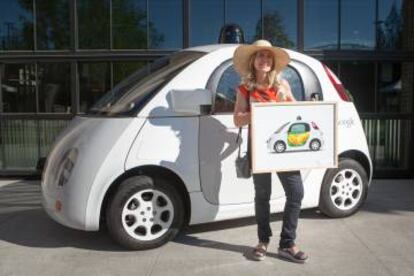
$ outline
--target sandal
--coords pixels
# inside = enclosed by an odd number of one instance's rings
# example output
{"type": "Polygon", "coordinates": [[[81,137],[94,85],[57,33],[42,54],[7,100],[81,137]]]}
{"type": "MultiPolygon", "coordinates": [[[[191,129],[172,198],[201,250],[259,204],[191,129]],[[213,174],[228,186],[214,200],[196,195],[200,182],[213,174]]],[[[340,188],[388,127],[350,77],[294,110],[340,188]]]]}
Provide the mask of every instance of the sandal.
{"type": "Polygon", "coordinates": [[[308,255],[302,251],[299,251],[295,254],[293,254],[293,252],[291,248],[279,248],[278,251],[279,256],[290,261],[297,263],[305,263],[308,258],[308,255]]]}
{"type": "Polygon", "coordinates": [[[267,248],[268,244],[264,243],[260,243],[253,249],[252,254],[252,258],[257,261],[263,261],[265,259],[267,251],[267,248]]]}

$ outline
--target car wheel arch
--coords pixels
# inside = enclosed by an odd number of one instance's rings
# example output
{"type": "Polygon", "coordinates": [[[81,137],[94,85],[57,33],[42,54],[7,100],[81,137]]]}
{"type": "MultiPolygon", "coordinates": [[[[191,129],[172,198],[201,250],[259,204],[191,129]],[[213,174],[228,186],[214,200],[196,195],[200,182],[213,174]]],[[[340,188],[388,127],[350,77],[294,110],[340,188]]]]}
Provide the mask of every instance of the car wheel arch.
{"type": "Polygon", "coordinates": [[[152,165],[147,165],[129,169],[119,176],[113,182],[109,187],[106,192],[100,209],[100,227],[105,224],[102,224],[108,204],[112,195],[113,195],[119,186],[124,180],[133,176],[145,175],[154,178],[161,178],[166,179],[174,185],[182,199],[183,199],[185,208],[184,225],[188,225],[191,215],[191,204],[190,200],[189,193],[184,183],[180,177],[175,173],[169,169],[164,167],[152,165]]]}
{"type": "Polygon", "coordinates": [[[369,158],[363,152],[356,150],[349,150],[344,152],[343,152],[338,155],[338,158],[349,158],[354,160],[361,164],[361,165],[365,170],[367,174],[368,180],[368,185],[370,184],[372,177],[372,168],[370,164],[369,158]]]}

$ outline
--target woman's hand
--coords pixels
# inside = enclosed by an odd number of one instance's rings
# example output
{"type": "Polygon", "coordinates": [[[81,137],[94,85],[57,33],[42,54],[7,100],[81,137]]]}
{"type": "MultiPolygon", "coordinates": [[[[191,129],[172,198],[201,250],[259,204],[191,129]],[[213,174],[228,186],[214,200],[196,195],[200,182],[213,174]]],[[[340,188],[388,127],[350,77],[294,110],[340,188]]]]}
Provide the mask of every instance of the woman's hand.
{"type": "Polygon", "coordinates": [[[280,86],[277,95],[277,100],[280,101],[296,101],[296,100],[293,95],[289,84],[285,79],[282,79],[280,83],[280,86]]]}
{"type": "Polygon", "coordinates": [[[249,108],[248,103],[245,97],[241,93],[238,88],[237,90],[236,88],[236,100],[233,117],[234,122],[235,126],[240,127],[241,127],[245,125],[250,124],[251,120],[251,115],[249,111],[248,112],[249,108]]]}

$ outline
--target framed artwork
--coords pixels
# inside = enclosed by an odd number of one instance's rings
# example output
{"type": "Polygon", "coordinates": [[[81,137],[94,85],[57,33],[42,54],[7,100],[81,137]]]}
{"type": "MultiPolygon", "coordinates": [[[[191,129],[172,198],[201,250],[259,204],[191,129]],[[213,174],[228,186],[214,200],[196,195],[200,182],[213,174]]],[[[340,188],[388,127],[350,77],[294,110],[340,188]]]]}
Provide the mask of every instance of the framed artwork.
{"type": "Polygon", "coordinates": [[[251,110],[252,121],[251,125],[252,143],[252,167],[253,173],[273,172],[317,168],[336,168],[338,163],[337,150],[337,107],[335,102],[273,102],[271,103],[252,103],[251,110]]]}

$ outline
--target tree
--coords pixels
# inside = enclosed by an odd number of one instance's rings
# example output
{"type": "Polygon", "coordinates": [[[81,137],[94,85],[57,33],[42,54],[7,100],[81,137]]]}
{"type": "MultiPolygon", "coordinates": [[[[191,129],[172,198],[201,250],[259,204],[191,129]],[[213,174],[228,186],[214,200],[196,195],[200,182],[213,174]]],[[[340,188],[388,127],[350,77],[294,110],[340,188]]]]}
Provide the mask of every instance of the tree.
{"type": "Polygon", "coordinates": [[[384,21],[378,22],[377,31],[377,47],[380,48],[385,49],[400,48],[402,40],[402,23],[401,12],[397,11],[396,2],[394,1],[392,5],[389,13],[384,21]]]}
{"type": "MultiPolygon", "coordinates": [[[[133,48],[140,49],[147,48],[148,43],[147,38],[147,12],[142,8],[137,5],[136,1],[126,0],[113,0],[113,23],[114,43],[114,47],[120,49],[129,49],[133,48]]],[[[149,29],[149,38],[151,42],[151,46],[155,47],[161,44],[164,40],[164,36],[155,29],[153,23],[149,22],[148,31],[149,29]]]]}
{"type": "MultiPolygon", "coordinates": [[[[270,12],[266,13],[263,17],[263,25],[264,27],[263,38],[269,41],[274,45],[281,47],[288,48],[292,48],[296,45],[291,41],[288,36],[285,32],[281,17],[280,16],[277,10],[270,12]]],[[[256,32],[255,39],[262,39],[262,20],[260,19],[256,26],[256,32]]]]}

